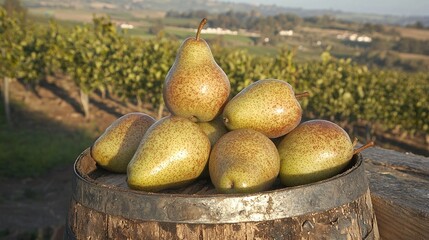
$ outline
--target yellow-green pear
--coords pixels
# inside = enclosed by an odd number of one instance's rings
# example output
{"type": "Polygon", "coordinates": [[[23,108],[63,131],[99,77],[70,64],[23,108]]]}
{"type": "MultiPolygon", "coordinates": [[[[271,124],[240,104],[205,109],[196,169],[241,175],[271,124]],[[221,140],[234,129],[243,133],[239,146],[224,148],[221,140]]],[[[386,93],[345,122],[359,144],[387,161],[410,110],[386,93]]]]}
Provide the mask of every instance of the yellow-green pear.
{"type": "Polygon", "coordinates": [[[354,150],[354,144],[345,130],[333,122],[318,119],[308,121],[301,124],[285,136],[278,146],[277,146],[281,162],[280,175],[280,179],[283,184],[287,186],[293,186],[311,183],[332,177],[342,172],[352,158],[352,155],[363,149],[354,150]]]}
{"type": "Polygon", "coordinates": [[[154,124],[148,129],[127,169],[127,182],[129,187],[135,189],[154,192],[169,188],[181,187],[186,185],[196,179],[202,172],[208,160],[210,152],[210,141],[206,135],[197,124],[185,118],[174,116],[169,116],[161,119],[154,124]]]}
{"type": "Polygon", "coordinates": [[[132,113],[128,113],[114,121],[94,143],[90,149],[90,154],[100,167],[113,172],[126,173],[127,166],[139,145],[140,142],[147,129],[155,122],[155,118],[143,113],[134,112],[132,113]]]}
{"type": "Polygon", "coordinates": [[[204,39],[200,39],[200,32],[207,20],[203,18],[197,31],[196,37],[187,38],[182,44],[179,49],[174,63],[166,76],[163,88],[163,96],[167,109],[174,115],[181,116],[190,119],[195,122],[207,122],[212,120],[219,115],[228,99],[230,92],[230,83],[228,78],[224,71],[220,68],[214,59],[209,46],[204,39]]]}
{"type": "Polygon", "coordinates": [[[271,187],[278,175],[280,166],[280,159],[276,148],[273,142],[267,137],[261,133],[251,129],[238,129],[227,133],[220,138],[214,146],[210,155],[209,164],[209,171],[211,180],[218,192],[225,193],[252,193],[266,190],[271,187]]]}
{"type": "MultiPolygon", "coordinates": [[[[226,133],[227,133],[227,130],[223,122],[222,118],[218,116],[213,120],[209,122],[199,122],[197,123],[199,126],[208,137],[210,141],[211,145],[212,148],[218,140],[219,139],[226,133]]],[[[208,163],[207,163],[205,168],[203,172],[200,177],[204,179],[209,178],[208,163]]]]}
{"type": "Polygon", "coordinates": [[[212,147],[216,143],[218,139],[228,132],[225,126],[221,117],[218,117],[213,120],[209,122],[199,122],[197,123],[203,131],[208,137],[212,147]]]}
{"type": "Polygon", "coordinates": [[[285,135],[293,129],[300,123],[302,115],[302,110],[297,98],[306,95],[307,93],[295,95],[291,85],[284,81],[275,79],[264,79],[253,83],[246,87],[230,100],[225,107],[223,113],[223,117],[226,127],[230,130],[250,128],[260,132],[271,138],[276,138],[285,135]]]}

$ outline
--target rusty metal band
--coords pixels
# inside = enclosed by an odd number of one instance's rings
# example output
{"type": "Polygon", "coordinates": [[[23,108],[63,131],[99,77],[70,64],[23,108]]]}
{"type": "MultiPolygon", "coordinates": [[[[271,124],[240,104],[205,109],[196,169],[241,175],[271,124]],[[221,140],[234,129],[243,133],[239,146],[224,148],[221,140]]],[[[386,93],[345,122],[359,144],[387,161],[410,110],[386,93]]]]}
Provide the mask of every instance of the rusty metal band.
{"type": "Polygon", "coordinates": [[[82,205],[97,211],[110,215],[119,216],[129,219],[148,221],[205,224],[212,224],[264,221],[287,218],[317,212],[325,211],[354,201],[366,193],[368,187],[362,157],[359,153],[356,157],[354,166],[345,172],[332,178],[309,185],[280,189],[252,194],[236,194],[232,195],[224,194],[202,195],[169,194],[163,193],[149,193],[117,187],[101,185],[83,178],[76,168],[77,159],[75,166],[75,177],[73,183],[73,198],[82,205]]]}

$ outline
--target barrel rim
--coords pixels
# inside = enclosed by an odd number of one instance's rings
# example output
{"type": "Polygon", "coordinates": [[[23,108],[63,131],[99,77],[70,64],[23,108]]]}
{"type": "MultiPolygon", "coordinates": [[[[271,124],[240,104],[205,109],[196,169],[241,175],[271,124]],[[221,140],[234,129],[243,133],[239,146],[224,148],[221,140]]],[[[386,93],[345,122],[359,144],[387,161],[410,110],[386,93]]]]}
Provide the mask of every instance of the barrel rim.
{"type": "MultiPolygon", "coordinates": [[[[204,197],[215,197],[213,196],[222,197],[241,197],[246,196],[259,195],[262,193],[270,193],[278,191],[291,190],[304,187],[308,187],[320,185],[342,177],[343,176],[348,174],[363,164],[363,158],[361,153],[357,153],[351,158],[356,158],[355,162],[350,168],[350,166],[344,171],[332,177],[326,179],[311,183],[295,186],[286,186],[282,188],[266,190],[261,192],[253,193],[226,193],[204,194],[186,194],[176,193],[154,192],[150,192],[139,190],[132,189],[130,188],[126,189],[121,187],[113,186],[108,187],[119,190],[126,190],[126,192],[132,192],[140,194],[144,194],[156,196],[169,196],[173,195],[176,197],[197,198],[204,197]]],[[[86,153],[90,148],[88,148],[78,156],[73,166],[74,168],[74,174],[80,178],[81,180],[99,185],[97,181],[89,177],[87,178],[83,177],[82,173],[78,169],[77,165],[79,160],[84,157],[86,153]]],[[[92,159],[93,158],[88,151],[88,156],[92,159]]]]}
{"type": "Polygon", "coordinates": [[[205,223],[210,224],[244,222],[272,220],[300,215],[311,212],[328,210],[355,200],[368,191],[368,185],[363,167],[363,158],[360,153],[353,156],[354,164],[345,171],[333,177],[324,180],[309,184],[292,187],[287,187],[255,193],[243,194],[204,194],[192,195],[176,193],[154,193],[101,184],[84,173],[79,171],[79,163],[85,156],[91,158],[87,149],[77,158],[74,167],[75,175],[73,197],[77,202],[92,209],[114,215],[123,216],[125,212],[129,212],[127,216],[138,220],[168,222],[197,223],[205,223]],[[280,202],[288,202],[292,206],[283,206],[280,202]],[[363,177],[363,182],[355,180],[363,177]],[[125,192],[127,196],[122,196],[125,192]]]}

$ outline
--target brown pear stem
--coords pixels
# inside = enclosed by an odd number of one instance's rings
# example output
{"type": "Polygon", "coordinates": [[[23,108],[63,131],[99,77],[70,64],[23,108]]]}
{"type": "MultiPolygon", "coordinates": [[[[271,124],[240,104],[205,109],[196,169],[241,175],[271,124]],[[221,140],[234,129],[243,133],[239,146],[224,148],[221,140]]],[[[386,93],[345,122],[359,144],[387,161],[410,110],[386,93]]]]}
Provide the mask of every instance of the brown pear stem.
{"type": "Polygon", "coordinates": [[[229,119],[225,117],[223,117],[223,122],[227,124],[228,122],[229,124],[229,119]]]}
{"type": "Polygon", "coordinates": [[[304,98],[310,96],[309,92],[305,92],[301,93],[295,94],[295,98],[298,99],[304,98]]]}
{"type": "Polygon", "coordinates": [[[206,18],[203,18],[201,21],[197,30],[196,37],[197,42],[200,38],[200,35],[201,31],[205,24],[206,24],[207,20],[206,18]]]}
{"type": "Polygon", "coordinates": [[[353,156],[354,155],[370,147],[372,147],[376,144],[372,141],[369,142],[359,148],[354,150],[353,152],[353,156]]]}
{"type": "Polygon", "coordinates": [[[358,139],[356,138],[354,138],[353,144],[352,142],[353,147],[357,145],[358,141],[358,139]]]}

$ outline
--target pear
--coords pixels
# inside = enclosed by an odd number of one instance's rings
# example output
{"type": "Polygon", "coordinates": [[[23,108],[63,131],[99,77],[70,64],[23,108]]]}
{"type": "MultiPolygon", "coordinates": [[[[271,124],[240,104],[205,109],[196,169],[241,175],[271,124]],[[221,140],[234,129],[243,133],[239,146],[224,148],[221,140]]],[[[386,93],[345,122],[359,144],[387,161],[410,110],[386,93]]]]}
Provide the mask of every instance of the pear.
{"type": "Polygon", "coordinates": [[[251,129],[239,129],[227,133],[218,140],[211,152],[209,162],[209,171],[211,180],[218,192],[225,193],[252,193],[266,190],[271,187],[278,175],[280,167],[280,159],[276,148],[273,142],[267,137],[261,133],[251,129]]]}
{"type": "Polygon", "coordinates": [[[276,138],[285,135],[293,129],[300,123],[302,115],[302,110],[297,98],[308,94],[295,95],[291,85],[284,81],[275,79],[265,79],[252,83],[241,91],[228,102],[223,111],[223,117],[226,127],[230,130],[249,128],[256,130],[264,134],[270,138],[276,138]]]}
{"type": "Polygon", "coordinates": [[[156,192],[164,189],[181,187],[186,185],[196,179],[202,172],[208,160],[210,152],[210,141],[206,135],[197,124],[185,118],[174,116],[169,116],[161,119],[151,126],[147,131],[140,144],[127,169],[127,182],[129,187],[135,189],[156,192]]]}
{"type": "MultiPolygon", "coordinates": [[[[311,183],[332,177],[342,172],[354,155],[365,148],[354,150],[354,144],[345,130],[336,124],[329,121],[316,119],[305,122],[301,124],[285,136],[278,146],[278,150],[281,162],[280,175],[280,179],[283,184],[287,186],[293,186],[311,183]]],[[[373,142],[365,146],[370,146],[373,142]]]]}
{"type": "Polygon", "coordinates": [[[90,153],[92,157],[97,163],[101,167],[112,172],[125,173],[128,165],[146,131],[156,120],[152,117],[143,113],[133,112],[135,113],[128,113],[114,121],[98,138],[90,148],[90,153]]]}
{"type": "MultiPolygon", "coordinates": [[[[197,123],[202,130],[208,137],[210,141],[211,145],[212,148],[218,140],[219,139],[225,134],[227,133],[227,130],[223,122],[222,118],[218,116],[213,120],[209,122],[199,122],[197,123]]],[[[208,179],[209,177],[208,163],[207,163],[204,169],[202,174],[200,176],[201,179],[208,179]]]]}
{"type": "Polygon", "coordinates": [[[167,109],[174,115],[185,117],[190,119],[195,122],[207,122],[212,120],[219,115],[228,99],[230,92],[230,83],[228,78],[224,71],[220,68],[214,59],[209,46],[205,40],[200,38],[200,32],[207,20],[204,18],[200,24],[195,37],[188,38],[183,42],[178,51],[175,61],[166,76],[163,88],[163,96],[167,109]]]}
{"type": "Polygon", "coordinates": [[[197,123],[202,130],[208,137],[212,147],[217,142],[219,138],[223,136],[227,131],[226,127],[225,126],[221,117],[218,117],[213,120],[209,122],[201,122],[197,123]]]}

